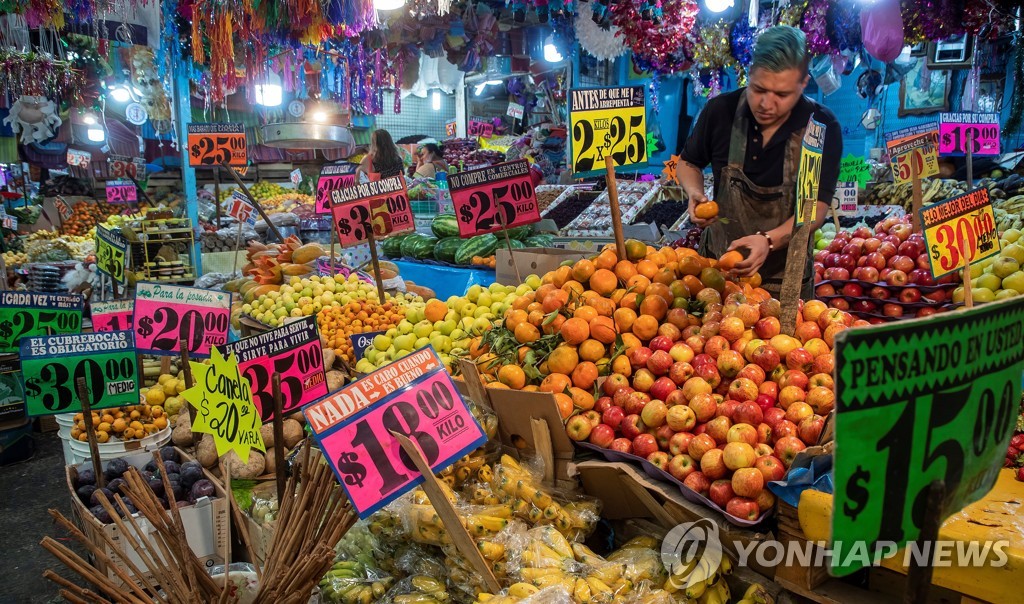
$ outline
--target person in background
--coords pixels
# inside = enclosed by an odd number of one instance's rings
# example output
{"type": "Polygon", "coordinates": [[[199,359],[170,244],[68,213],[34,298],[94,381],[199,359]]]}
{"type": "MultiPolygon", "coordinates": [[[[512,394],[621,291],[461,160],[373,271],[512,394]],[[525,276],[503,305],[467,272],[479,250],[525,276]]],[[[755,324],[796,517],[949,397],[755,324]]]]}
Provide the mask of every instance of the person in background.
{"type": "Polygon", "coordinates": [[[437,173],[447,171],[448,167],[447,163],[443,160],[443,149],[435,142],[421,142],[416,151],[416,158],[417,166],[414,175],[416,177],[434,179],[437,173]]]}
{"type": "Polygon", "coordinates": [[[370,139],[370,149],[357,169],[357,176],[360,181],[368,180],[369,174],[374,173],[379,174],[380,178],[385,178],[402,174],[404,166],[400,151],[387,131],[382,129],[377,129],[372,132],[370,139]]]}
{"type": "MultiPolygon", "coordinates": [[[[809,78],[805,34],[790,26],[775,26],[760,35],[755,44],[748,86],[708,101],[683,150],[678,171],[687,196],[690,221],[703,229],[700,251],[705,256],[719,257],[728,250],[746,250],[746,257],[733,269],[740,277],[760,273],[764,289],[778,297],[785,268],[788,245],[793,233],[798,171],[804,133],[810,117],[826,126],[822,156],[815,230],[823,224],[836,188],[842,149],[841,127],[832,112],[803,94],[809,78]],[[707,201],[702,170],[710,163],[714,174],[715,196],[722,219],[700,220],[695,215],[696,204],[707,201]]],[[[812,258],[809,252],[801,297],[809,299],[812,294],[812,258]]]]}

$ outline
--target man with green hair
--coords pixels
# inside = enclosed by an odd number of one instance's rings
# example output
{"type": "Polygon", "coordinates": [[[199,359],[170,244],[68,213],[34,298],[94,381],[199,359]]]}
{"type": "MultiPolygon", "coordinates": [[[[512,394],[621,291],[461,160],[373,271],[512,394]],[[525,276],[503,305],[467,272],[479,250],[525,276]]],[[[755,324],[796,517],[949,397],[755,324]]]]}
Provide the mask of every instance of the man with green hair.
{"type": "MultiPolygon", "coordinates": [[[[760,34],[755,44],[748,86],[710,100],[700,115],[681,155],[683,161],[677,170],[688,198],[690,221],[705,228],[700,247],[704,256],[719,257],[728,250],[739,249],[746,257],[734,267],[739,276],[761,275],[763,287],[778,298],[786,261],[786,248],[793,234],[798,172],[803,135],[811,118],[825,126],[815,228],[822,226],[836,188],[842,148],[841,127],[832,112],[803,94],[809,78],[805,35],[800,30],[787,26],[775,26],[760,34]],[[695,205],[705,201],[703,170],[710,163],[720,219],[700,220],[695,215],[695,205]]],[[[811,257],[809,253],[801,297],[808,299],[812,294],[811,257]]]]}

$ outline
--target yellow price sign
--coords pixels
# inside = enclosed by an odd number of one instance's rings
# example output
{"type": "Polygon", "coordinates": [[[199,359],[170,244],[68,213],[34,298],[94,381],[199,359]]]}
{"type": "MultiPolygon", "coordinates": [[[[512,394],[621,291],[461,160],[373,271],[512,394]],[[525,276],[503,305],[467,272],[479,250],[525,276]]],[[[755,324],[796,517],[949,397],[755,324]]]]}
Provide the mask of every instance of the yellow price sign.
{"type": "Polygon", "coordinates": [[[243,463],[248,463],[250,450],[254,448],[262,452],[266,451],[260,432],[262,424],[261,416],[253,401],[252,389],[248,380],[241,374],[234,351],[226,359],[217,347],[211,350],[210,364],[190,362],[195,382],[194,386],[182,392],[182,397],[197,409],[192,431],[213,435],[219,457],[233,450],[243,463]]]}
{"type": "Polygon", "coordinates": [[[805,129],[802,145],[797,178],[797,188],[795,216],[795,225],[804,225],[804,203],[808,200],[812,201],[810,215],[807,221],[812,223],[816,220],[818,195],[825,137],[826,125],[816,121],[811,116],[805,129]]]}
{"type": "Polygon", "coordinates": [[[924,226],[924,234],[933,276],[936,279],[979,261],[1000,254],[1000,243],[987,189],[980,188],[929,206],[920,210],[921,222],[924,226]]]}
{"type": "Polygon", "coordinates": [[[123,237],[102,227],[97,227],[96,242],[96,266],[99,271],[106,274],[118,283],[126,283],[126,278],[125,272],[127,253],[129,246],[128,241],[123,237]]]}
{"type": "Polygon", "coordinates": [[[887,142],[887,147],[890,157],[890,163],[895,183],[899,184],[912,181],[915,175],[919,180],[939,174],[937,146],[936,141],[937,133],[932,131],[887,142]]]}
{"type": "Polygon", "coordinates": [[[571,141],[571,168],[575,174],[591,172],[602,168],[606,156],[611,156],[616,166],[620,167],[647,163],[647,148],[646,97],[643,86],[621,87],[571,90],[569,114],[571,141]]]}

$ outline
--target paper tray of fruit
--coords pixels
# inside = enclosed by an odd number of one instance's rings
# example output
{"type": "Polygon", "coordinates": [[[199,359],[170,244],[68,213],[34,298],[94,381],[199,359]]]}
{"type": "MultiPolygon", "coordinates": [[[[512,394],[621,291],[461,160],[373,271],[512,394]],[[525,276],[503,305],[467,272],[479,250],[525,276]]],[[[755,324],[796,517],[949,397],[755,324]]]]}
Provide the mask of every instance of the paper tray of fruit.
{"type": "MultiPolygon", "coordinates": [[[[771,510],[760,511],[756,502],[749,500],[737,503],[749,509],[751,517],[746,518],[730,513],[710,499],[698,493],[668,472],[660,468],[644,458],[631,454],[600,447],[586,442],[574,442],[577,446],[596,453],[608,461],[613,462],[629,462],[638,463],[650,477],[668,482],[677,486],[684,498],[691,502],[703,505],[721,512],[727,520],[736,525],[746,527],[758,525],[772,515],[771,510]]],[[[762,489],[767,493],[767,486],[762,483],[762,489]]]]}

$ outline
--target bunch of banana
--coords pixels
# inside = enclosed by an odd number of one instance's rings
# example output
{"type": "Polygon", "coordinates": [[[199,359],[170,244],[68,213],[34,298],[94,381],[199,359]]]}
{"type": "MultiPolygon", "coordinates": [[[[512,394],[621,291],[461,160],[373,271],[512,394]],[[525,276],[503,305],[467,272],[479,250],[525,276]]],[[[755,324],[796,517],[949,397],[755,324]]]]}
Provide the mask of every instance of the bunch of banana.
{"type": "MultiPolygon", "coordinates": [[[[414,541],[421,543],[435,545],[444,545],[452,543],[440,517],[436,512],[433,506],[428,503],[411,505],[408,514],[411,536],[414,541]]],[[[507,506],[498,505],[492,510],[483,510],[489,513],[469,513],[461,512],[458,517],[471,536],[479,538],[491,537],[505,528],[511,516],[511,509],[507,506]],[[502,514],[506,517],[491,515],[490,512],[502,514]]]]}
{"type": "MultiPolygon", "coordinates": [[[[997,232],[1004,233],[1009,230],[1014,229],[1021,230],[1024,226],[1024,215],[1022,215],[1023,208],[1012,212],[1001,207],[994,207],[993,213],[996,223],[997,232]]],[[[1024,195],[1020,197],[1024,200],[1024,195]]]]}
{"type": "Polygon", "coordinates": [[[477,449],[443,470],[437,475],[440,479],[454,489],[460,488],[467,482],[473,479],[481,483],[490,483],[493,478],[493,471],[486,458],[482,449],[477,449]]]}
{"type": "Polygon", "coordinates": [[[477,598],[474,604],[512,604],[518,602],[524,598],[528,598],[538,593],[540,589],[530,584],[521,582],[512,584],[507,590],[506,595],[497,595],[485,592],[478,594],[477,598]]]}
{"type": "Polygon", "coordinates": [[[665,581],[663,589],[673,594],[681,592],[689,599],[700,599],[700,602],[720,602],[727,603],[729,599],[729,591],[724,576],[731,574],[732,570],[732,561],[726,556],[722,556],[720,563],[717,567],[713,567],[709,556],[696,556],[673,571],[672,575],[665,581]]]}
{"type": "Polygon", "coordinates": [[[412,592],[396,595],[392,599],[393,604],[444,604],[451,601],[451,596],[440,581],[425,575],[416,575],[407,580],[412,592]]]}
{"type": "Polygon", "coordinates": [[[584,501],[560,503],[536,483],[534,476],[527,471],[508,455],[502,455],[501,463],[495,470],[491,489],[500,500],[510,503],[516,516],[533,525],[551,525],[566,536],[575,539],[582,539],[592,532],[599,518],[599,512],[596,501],[584,501]]]}
{"type": "Polygon", "coordinates": [[[635,585],[645,581],[657,585],[663,583],[667,576],[659,554],[660,544],[657,539],[647,536],[643,536],[632,539],[607,557],[609,562],[621,563],[624,567],[623,577],[635,585]]]}
{"type": "Polygon", "coordinates": [[[29,262],[28,255],[22,252],[17,252],[9,251],[3,253],[3,258],[5,265],[9,267],[18,266],[29,262]]]}
{"type": "MultiPolygon", "coordinates": [[[[448,568],[448,575],[449,583],[458,587],[468,595],[473,596],[486,591],[486,586],[483,582],[482,578],[469,561],[453,546],[447,545],[442,548],[448,568]]],[[[509,584],[508,564],[505,558],[506,550],[504,545],[486,540],[480,540],[478,545],[496,579],[502,584],[509,584]]]]}
{"type": "Polygon", "coordinates": [[[322,596],[326,601],[342,604],[364,604],[373,602],[382,597],[393,580],[389,578],[374,580],[368,579],[365,566],[360,561],[337,561],[331,569],[321,580],[319,584],[322,596]]]}
{"type": "Polygon", "coordinates": [[[743,598],[736,603],[738,604],[775,604],[775,597],[762,585],[758,583],[755,583],[750,585],[744,594],[743,598]]]}

